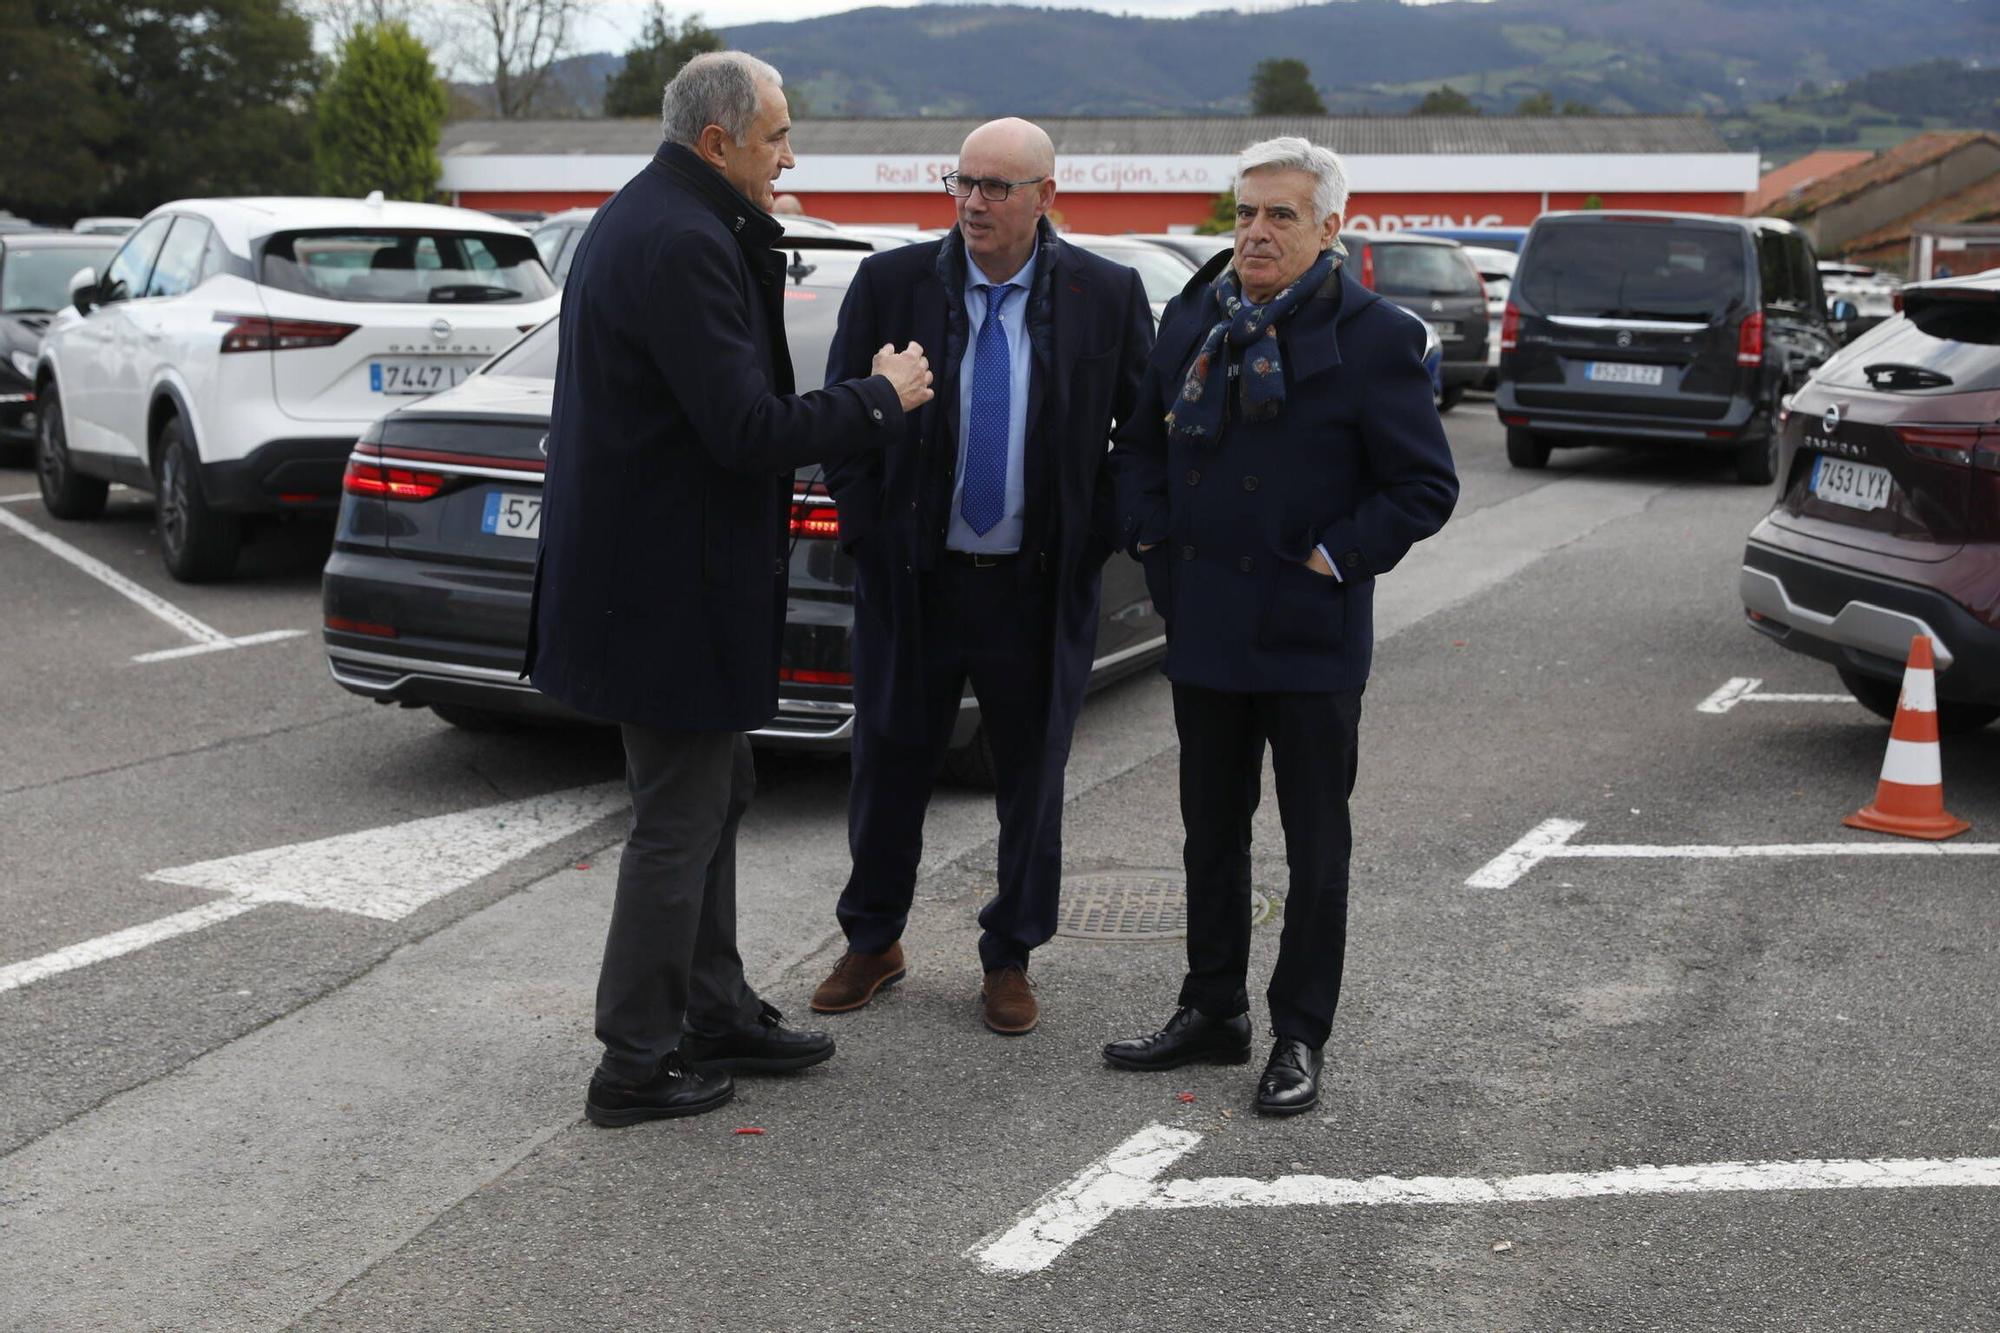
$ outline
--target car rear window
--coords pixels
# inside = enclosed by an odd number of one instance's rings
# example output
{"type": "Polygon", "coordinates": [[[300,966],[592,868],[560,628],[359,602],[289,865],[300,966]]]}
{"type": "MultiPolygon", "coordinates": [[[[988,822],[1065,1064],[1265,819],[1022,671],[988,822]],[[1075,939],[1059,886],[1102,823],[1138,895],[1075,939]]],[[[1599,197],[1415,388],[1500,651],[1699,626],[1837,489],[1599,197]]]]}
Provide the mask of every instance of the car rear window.
{"type": "Polygon", "coordinates": [[[328,230],[279,234],[266,243],[260,278],[268,285],[303,294],[351,302],[415,304],[519,303],[543,299],[556,291],[529,237],[441,230],[328,230]]]}
{"type": "Polygon", "coordinates": [[[1515,276],[1513,294],[1543,315],[1709,322],[1748,299],[1743,235],[1734,229],[1641,222],[1596,222],[1545,226],[1534,234],[1515,276]]]}
{"type": "Polygon", "coordinates": [[[1825,364],[1818,378],[1825,382],[1895,391],[1981,392],[2000,389],[2000,299],[1913,301],[1911,310],[1868,331],[1825,364]]]}
{"type": "Polygon", "coordinates": [[[1434,244],[1391,243],[1373,245],[1373,265],[1376,290],[1384,296],[1479,296],[1481,291],[1478,275],[1459,247],[1434,244]]]}

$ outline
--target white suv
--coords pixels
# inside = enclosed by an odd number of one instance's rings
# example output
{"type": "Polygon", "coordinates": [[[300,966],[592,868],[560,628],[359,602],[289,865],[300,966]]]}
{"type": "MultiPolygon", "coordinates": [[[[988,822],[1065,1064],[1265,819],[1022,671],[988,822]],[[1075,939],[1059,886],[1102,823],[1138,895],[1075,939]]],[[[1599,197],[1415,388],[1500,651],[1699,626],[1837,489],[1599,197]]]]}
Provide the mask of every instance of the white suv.
{"type": "Polygon", "coordinates": [[[524,230],[482,212],[370,199],[261,198],[186,200],[157,208],[131,233],[101,275],[86,269],[71,284],[73,304],[51,323],[37,365],[40,425],[36,448],[42,498],[51,515],[69,520],[96,516],[114,480],[156,493],[161,551],[169,573],[185,582],[225,577],[233,570],[247,514],[336,508],[352,443],[367,425],[402,401],[452,386],[557,311],[561,298],[524,230]]]}

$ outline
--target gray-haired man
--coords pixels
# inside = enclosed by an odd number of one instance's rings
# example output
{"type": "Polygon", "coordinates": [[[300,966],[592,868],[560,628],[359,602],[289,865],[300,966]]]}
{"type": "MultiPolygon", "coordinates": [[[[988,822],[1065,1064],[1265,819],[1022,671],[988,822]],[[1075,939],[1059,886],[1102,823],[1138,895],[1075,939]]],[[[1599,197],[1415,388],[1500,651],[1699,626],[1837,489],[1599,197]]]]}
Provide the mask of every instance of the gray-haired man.
{"type": "Polygon", "coordinates": [[[769,214],[772,181],[791,163],[788,110],[776,70],[739,52],[691,60],[664,90],[664,143],[652,162],[599,211],[581,240],[564,296],[528,666],[537,688],[575,709],[621,724],[635,821],[623,856],[597,999],[596,1029],[606,1051],[586,1098],[586,1115],[601,1126],[701,1113],[729,1100],[732,1070],[800,1069],[832,1054],[829,1036],[786,1029],[746,982],[735,942],[734,838],[755,784],[746,733],[775,716],[778,654],[785,612],[787,521],[793,468],[883,448],[901,437],[902,415],[932,397],[921,347],[876,352],[869,373],[796,396],[783,324],[784,260],[771,248],[782,230],[769,214]]]}

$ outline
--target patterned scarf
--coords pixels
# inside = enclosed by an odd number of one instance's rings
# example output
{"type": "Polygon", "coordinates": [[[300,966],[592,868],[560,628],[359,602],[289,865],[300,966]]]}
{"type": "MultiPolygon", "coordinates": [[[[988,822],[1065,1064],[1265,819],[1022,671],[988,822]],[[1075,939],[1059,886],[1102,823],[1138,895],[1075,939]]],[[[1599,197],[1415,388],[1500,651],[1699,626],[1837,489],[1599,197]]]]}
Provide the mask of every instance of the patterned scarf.
{"type": "Polygon", "coordinates": [[[1220,440],[1228,382],[1226,348],[1246,348],[1242,366],[1242,416],[1249,421],[1273,420],[1281,411],[1285,400],[1284,379],[1275,329],[1305,299],[1318,290],[1339,262],[1339,247],[1323,252],[1308,271],[1262,305],[1245,300],[1233,264],[1218,275],[1209,286],[1225,317],[1210,329],[1191,364],[1176,405],[1165,420],[1171,437],[1212,446],[1220,440]]]}

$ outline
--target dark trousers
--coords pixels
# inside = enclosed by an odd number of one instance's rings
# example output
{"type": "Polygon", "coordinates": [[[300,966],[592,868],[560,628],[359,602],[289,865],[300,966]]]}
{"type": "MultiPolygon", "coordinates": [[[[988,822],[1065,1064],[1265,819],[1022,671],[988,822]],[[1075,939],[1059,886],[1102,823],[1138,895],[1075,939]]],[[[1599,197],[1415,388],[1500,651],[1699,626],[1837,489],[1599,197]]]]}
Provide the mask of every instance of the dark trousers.
{"type": "Polygon", "coordinates": [[[736,830],[755,789],[755,771],[747,736],[733,732],[668,732],[627,724],[621,727],[633,810],[633,829],[623,852],[597,996],[596,1031],[605,1048],[601,1070],[630,1083],[647,1081],[688,1032],[711,1037],[756,1021],[761,1003],[746,982],[736,942],[736,830]]]}
{"type": "Polygon", "coordinates": [[[1055,744],[1049,737],[1050,594],[1046,581],[1010,562],[982,569],[948,560],[923,578],[922,597],[925,736],[921,744],[884,736],[861,719],[854,734],[849,819],[853,871],[837,905],[838,919],[854,952],[880,953],[901,937],[912,904],[925,815],[968,679],[974,692],[995,763],[999,825],[997,893],[980,913],[982,968],[1027,963],[1030,951],[1053,935],[1057,920],[1061,867],[1061,812],[1068,737],[1055,744]]]}
{"type": "Polygon", "coordinates": [[[1320,1048],[1327,1039],[1339,997],[1345,948],[1351,831],[1347,803],[1356,778],[1361,690],[1314,693],[1229,693],[1175,683],[1172,690],[1180,748],[1180,786],[1188,908],[1188,971],[1178,1002],[1213,1017],[1231,1017],[1248,1011],[1246,983],[1250,950],[1251,826],[1260,797],[1264,746],[1271,749],[1289,873],[1278,959],[1267,989],[1274,1034],[1320,1048]]]}

